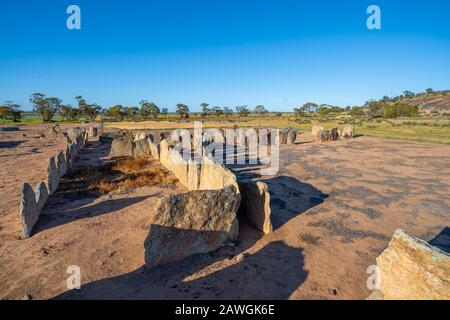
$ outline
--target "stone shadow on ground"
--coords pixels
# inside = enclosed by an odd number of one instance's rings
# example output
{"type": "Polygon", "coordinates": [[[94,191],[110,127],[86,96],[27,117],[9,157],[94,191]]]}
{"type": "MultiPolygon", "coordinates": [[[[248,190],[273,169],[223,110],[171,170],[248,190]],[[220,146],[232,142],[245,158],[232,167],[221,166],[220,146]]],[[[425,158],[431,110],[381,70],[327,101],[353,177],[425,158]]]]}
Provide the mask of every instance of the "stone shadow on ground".
{"type": "Polygon", "coordinates": [[[447,253],[450,254],[450,227],[445,227],[435,238],[430,241],[429,242],[430,245],[434,246],[447,253]]]}
{"type": "Polygon", "coordinates": [[[293,218],[317,206],[322,203],[327,199],[329,195],[322,192],[310,184],[302,182],[296,178],[289,176],[278,176],[271,179],[263,180],[268,186],[271,198],[270,202],[271,214],[271,220],[274,230],[279,228],[293,218]]]}
{"type": "Polygon", "coordinates": [[[15,148],[19,146],[20,145],[26,141],[1,141],[0,144],[0,148],[15,148]]]}
{"type": "Polygon", "coordinates": [[[93,205],[64,210],[54,213],[51,212],[51,208],[42,212],[36,225],[33,230],[33,234],[81,219],[90,218],[117,211],[142,201],[152,196],[150,195],[146,196],[119,199],[107,200],[93,205]]]}
{"type": "MultiPolygon", "coordinates": [[[[242,252],[246,249],[239,246],[231,256],[238,258],[234,264],[226,266],[223,261],[230,259],[230,248],[226,247],[210,253],[191,256],[181,261],[150,269],[143,267],[137,269],[127,274],[83,284],[80,290],[72,290],[63,293],[53,298],[60,300],[83,299],[208,299],[275,299],[284,300],[289,298],[294,291],[303,284],[309,274],[304,268],[304,258],[303,249],[290,247],[280,240],[268,244],[253,254],[242,252]],[[203,270],[210,265],[207,271],[203,270]]],[[[191,230],[195,233],[199,231],[191,230]]]]}

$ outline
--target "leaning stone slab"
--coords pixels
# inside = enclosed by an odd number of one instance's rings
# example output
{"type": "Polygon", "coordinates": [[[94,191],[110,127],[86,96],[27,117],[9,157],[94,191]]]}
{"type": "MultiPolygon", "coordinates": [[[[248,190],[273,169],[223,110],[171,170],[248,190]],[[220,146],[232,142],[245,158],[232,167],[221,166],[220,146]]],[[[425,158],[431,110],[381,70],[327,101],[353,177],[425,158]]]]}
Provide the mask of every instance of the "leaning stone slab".
{"type": "Polygon", "coordinates": [[[67,173],[67,165],[66,158],[63,152],[59,152],[57,156],[56,163],[58,171],[58,173],[59,179],[67,173]]]}
{"type": "Polygon", "coordinates": [[[55,193],[53,192],[56,192],[59,182],[59,174],[56,165],[55,159],[56,158],[52,157],[48,159],[48,166],[47,170],[48,180],[48,184],[49,194],[51,195],[55,193]]]}
{"type": "Polygon", "coordinates": [[[35,192],[37,208],[39,212],[42,210],[45,205],[45,204],[49,197],[49,193],[46,185],[45,182],[41,181],[42,182],[39,182],[36,188],[36,192],[35,192]]]}
{"type": "Polygon", "coordinates": [[[270,195],[267,184],[261,181],[254,182],[239,182],[239,185],[242,197],[240,210],[240,214],[244,216],[249,223],[258,230],[264,233],[271,233],[273,230],[272,224],[270,218],[271,213],[270,202],[270,195]]]}
{"type": "Polygon", "coordinates": [[[215,250],[228,241],[237,239],[238,231],[238,222],[236,215],[240,201],[240,196],[232,185],[231,186],[221,190],[203,191],[194,191],[187,193],[167,196],[159,200],[149,233],[144,243],[145,251],[145,266],[149,268],[178,261],[192,255],[210,252],[215,250]]]}
{"type": "Polygon", "coordinates": [[[20,206],[19,213],[22,226],[22,232],[23,238],[29,238],[31,234],[32,229],[38,220],[39,216],[39,211],[36,202],[36,197],[35,193],[32,188],[27,182],[23,186],[21,199],[20,202],[20,206]]]}
{"type": "Polygon", "coordinates": [[[388,246],[377,259],[377,264],[381,274],[381,283],[380,290],[384,298],[388,300],[448,300],[450,297],[450,255],[444,252],[422,240],[411,237],[402,231],[398,229],[394,235],[388,246]]]}

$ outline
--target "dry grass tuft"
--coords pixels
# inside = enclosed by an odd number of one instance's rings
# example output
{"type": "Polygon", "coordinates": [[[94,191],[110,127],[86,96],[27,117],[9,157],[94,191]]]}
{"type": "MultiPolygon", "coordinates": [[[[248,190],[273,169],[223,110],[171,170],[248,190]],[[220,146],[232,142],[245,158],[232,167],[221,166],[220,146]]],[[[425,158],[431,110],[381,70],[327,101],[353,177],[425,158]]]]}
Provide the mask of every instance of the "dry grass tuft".
{"type": "Polygon", "coordinates": [[[135,157],[137,158],[123,159],[122,159],[118,161],[112,166],[112,170],[126,174],[137,174],[141,173],[144,168],[148,166],[150,162],[146,157],[135,157]]]}
{"type": "Polygon", "coordinates": [[[121,159],[113,163],[102,167],[86,166],[80,168],[74,172],[71,177],[70,182],[65,189],[69,190],[74,188],[74,183],[77,190],[87,193],[96,193],[107,194],[113,191],[125,191],[145,186],[164,185],[170,185],[175,184],[178,180],[168,171],[159,166],[155,167],[150,166],[151,162],[146,157],[136,157],[138,158],[121,159]]]}

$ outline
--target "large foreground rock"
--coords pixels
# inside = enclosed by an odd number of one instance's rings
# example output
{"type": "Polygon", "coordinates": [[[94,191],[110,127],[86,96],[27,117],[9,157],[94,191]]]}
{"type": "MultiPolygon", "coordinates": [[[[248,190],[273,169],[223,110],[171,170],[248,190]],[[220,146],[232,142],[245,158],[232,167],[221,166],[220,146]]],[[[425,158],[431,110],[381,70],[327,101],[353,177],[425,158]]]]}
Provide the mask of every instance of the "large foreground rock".
{"type": "Polygon", "coordinates": [[[397,230],[389,244],[388,248],[377,258],[377,264],[380,270],[381,276],[381,285],[380,290],[384,299],[419,300],[446,299],[450,299],[450,255],[430,245],[426,242],[409,236],[401,230],[397,230]]]}
{"type": "Polygon", "coordinates": [[[241,202],[241,206],[239,210],[240,214],[244,216],[249,223],[258,230],[264,233],[271,233],[273,230],[272,224],[270,218],[271,213],[270,202],[270,195],[267,184],[261,181],[255,182],[239,182],[239,186],[242,198],[241,202]]]}
{"type": "Polygon", "coordinates": [[[22,193],[20,203],[19,213],[20,219],[22,226],[22,232],[23,238],[29,238],[31,234],[32,229],[38,220],[39,216],[39,212],[38,207],[36,201],[36,196],[34,191],[28,183],[24,183],[22,190],[22,193]]]}
{"type": "Polygon", "coordinates": [[[145,266],[149,268],[174,262],[181,260],[191,255],[210,252],[215,250],[228,241],[237,239],[238,231],[238,223],[236,215],[240,202],[240,196],[233,185],[220,190],[196,191],[164,197],[160,200],[156,209],[156,213],[147,238],[144,243],[145,251],[145,266]]]}

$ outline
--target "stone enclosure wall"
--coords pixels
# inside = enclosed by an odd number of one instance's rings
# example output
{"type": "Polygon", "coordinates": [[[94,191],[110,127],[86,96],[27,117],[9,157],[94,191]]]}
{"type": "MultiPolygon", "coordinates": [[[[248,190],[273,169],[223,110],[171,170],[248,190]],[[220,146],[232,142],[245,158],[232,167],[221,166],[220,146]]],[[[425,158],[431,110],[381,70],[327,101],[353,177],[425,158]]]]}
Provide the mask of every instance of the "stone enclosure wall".
{"type": "MultiPolygon", "coordinates": [[[[113,145],[121,146],[112,151],[112,155],[135,155],[134,146],[145,141],[148,145],[148,155],[159,161],[167,169],[172,172],[190,192],[164,197],[158,203],[155,216],[145,243],[145,265],[149,268],[180,260],[193,254],[209,252],[215,250],[228,241],[233,241],[237,239],[238,229],[237,213],[244,215],[250,223],[259,230],[265,233],[272,232],[272,227],[270,221],[270,197],[266,183],[260,182],[246,182],[243,189],[232,171],[221,164],[215,162],[212,157],[204,155],[205,147],[201,151],[200,159],[196,161],[193,157],[184,158],[179,150],[171,147],[167,139],[162,138],[159,144],[154,143],[152,137],[140,133],[131,138],[113,140],[113,145]],[[118,151],[120,148],[126,152],[118,151]]],[[[290,141],[294,140],[291,133],[290,141]]],[[[287,138],[290,131],[286,131],[287,138]]]]}
{"type": "MultiPolygon", "coordinates": [[[[55,157],[50,157],[47,161],[47,177],[46,181],[40,181],[34,190],[28,183],[24,183],[22,189],[22,193],[19,210],[19,215],[22,227],[22,238],[30,238],[33,227],[38,221],[40,213],[49,197],[56,192],[60,180],[74,164],[75,158],[88,141],[89,131],[94,138],[98,133],[96,128],[91,127],[87,130],[78,128],[70,128],[67,133],[66,137],[67,141],[65,152],[61,151],[55,157]]],[[[57,132],[54,126],[51,131],[57,132]]]]}

